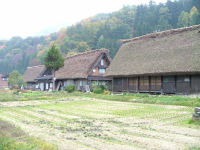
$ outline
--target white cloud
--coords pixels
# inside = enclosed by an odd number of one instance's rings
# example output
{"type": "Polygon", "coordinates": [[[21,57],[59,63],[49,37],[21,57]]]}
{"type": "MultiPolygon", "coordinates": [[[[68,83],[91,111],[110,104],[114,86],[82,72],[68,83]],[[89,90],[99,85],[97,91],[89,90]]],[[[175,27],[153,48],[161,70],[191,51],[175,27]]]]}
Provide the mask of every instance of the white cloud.
{"type": "MultiPolygon", "coordinates": [[[[0,26],[0,38],[9,38],[13,36],[21,36],[23,37],[35,35],[37,33],[46,28],[56,26],[62,24],[70,24],[75,23],[83,19],[94,15],[98,13],[108,13],[117,10],[123,7],[123,5],[137,5],[143,3],[148,3],[149,0],[0,0],[0,17],[1,21],[0,26]]],[[[161,2],[165,2],[167,0],[156,0],[157,3],[161,2]]]]}

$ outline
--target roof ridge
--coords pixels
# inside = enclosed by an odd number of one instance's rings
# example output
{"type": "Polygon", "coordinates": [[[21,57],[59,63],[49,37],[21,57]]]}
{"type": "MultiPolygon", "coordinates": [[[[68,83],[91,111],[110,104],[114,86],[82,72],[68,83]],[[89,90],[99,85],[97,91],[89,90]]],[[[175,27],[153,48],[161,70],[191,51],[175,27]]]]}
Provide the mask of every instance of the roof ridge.
{"type": "Polygon", "coordinates": [[[159,32],[150,33],[145,35],[139,36],[131,39],[127,39],[121,40],[122,44],[123,44],[134,41],[147,38],[152,38],[163,37],[169,35],[183,32],[188,31],[194,30],[200,28],[200,24],[196,25],[190,26],[189,27],[185,27],[174,29],[167,30],[159,32]]]}
{"type": "Polygon", "coordinates": [[[92,50],[80,53],[76,54],[77,55],[69,56],[65,57],[65,59],[74,57],[87,54],[96,52],[101,51],[106,51],[104,50],[108,51],[110,50],[106,49],[103,48],[101,49],[92,50]]]}

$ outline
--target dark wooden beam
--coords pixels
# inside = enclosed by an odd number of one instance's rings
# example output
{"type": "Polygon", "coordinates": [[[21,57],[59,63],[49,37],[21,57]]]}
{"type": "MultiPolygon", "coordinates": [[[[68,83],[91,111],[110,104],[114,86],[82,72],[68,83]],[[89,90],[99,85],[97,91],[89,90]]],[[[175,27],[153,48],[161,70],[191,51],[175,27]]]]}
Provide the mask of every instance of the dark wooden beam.
{"type": "Polygon", "coordinates": [[[149,88],[149,93],[151,93],[151,76],[148,76],[149,88]]]}
{"type": "Polygon", "coordinates": [[[129,89],[129,77],[127,77],[127,92],[129,93],[130,92],[129,89]]]}
{"type": "Polygon", "coordinates": [[[177,94],[177,76],[175,74],[175,94],[177,94]]]}
{"type": "Polygon", "coordinates": [[[138,94],[140,91],[139,86],[140,88],[140,77],[138,75],[138,79],[137,90],[138,94]]]}
{"type": "Polygon", "coordinates": [[[161,94],[163,94],[163,76],[161,76],[161,94]]]}

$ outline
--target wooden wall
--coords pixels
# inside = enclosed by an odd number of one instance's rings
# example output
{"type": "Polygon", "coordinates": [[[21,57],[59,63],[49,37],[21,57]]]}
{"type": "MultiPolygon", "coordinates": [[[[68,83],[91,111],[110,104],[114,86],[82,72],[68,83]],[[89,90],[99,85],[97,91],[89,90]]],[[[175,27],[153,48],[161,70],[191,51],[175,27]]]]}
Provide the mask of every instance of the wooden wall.
{"type": "Polygon", "coordinates": [[[200,93],[200,75],[183,75],[175,76],[170,75],[172,76],[150,76],[130,77],[123,77],[113,78],[113,91],[116,92],[140,92],[155,93],[174,94],[183,94],[200,93]]]}

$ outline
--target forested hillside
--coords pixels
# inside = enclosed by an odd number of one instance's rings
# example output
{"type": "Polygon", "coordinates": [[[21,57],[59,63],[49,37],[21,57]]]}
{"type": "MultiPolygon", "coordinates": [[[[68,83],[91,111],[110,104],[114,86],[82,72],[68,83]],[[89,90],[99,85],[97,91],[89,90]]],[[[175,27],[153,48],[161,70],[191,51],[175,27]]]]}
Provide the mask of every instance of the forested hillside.
{"type": "Polygon", "coordinates": [[[131,6],[124,6],[121,10],[108,14],[100,14],[90,18],[83,20],[75,25],[65,28],[61,29],[59,32],[48,35],[50,36],[33,37],[29,37],[25,39],[18,37],[14,37],[7,41],[0,41],[0,73],[6,74],[10,72],[15,69],[22,73],[24,72],[27,66],[40,64],[43,63],[43,59],[50,45],[54,43],[59,47],[63,55],[72,55],[76,53],[101,48],[109,48],[111,57],[114,57],[121,44],[119,39],[125,39],[143,35],[149,33],[161,31],[174,28],[184,27],[197,24],[200,24],[200,0],[186,0],[172,1],[168,0],[166,4],[160,4],[156,5],[153,1],[149,1],[149,5],[131,6]]]}

